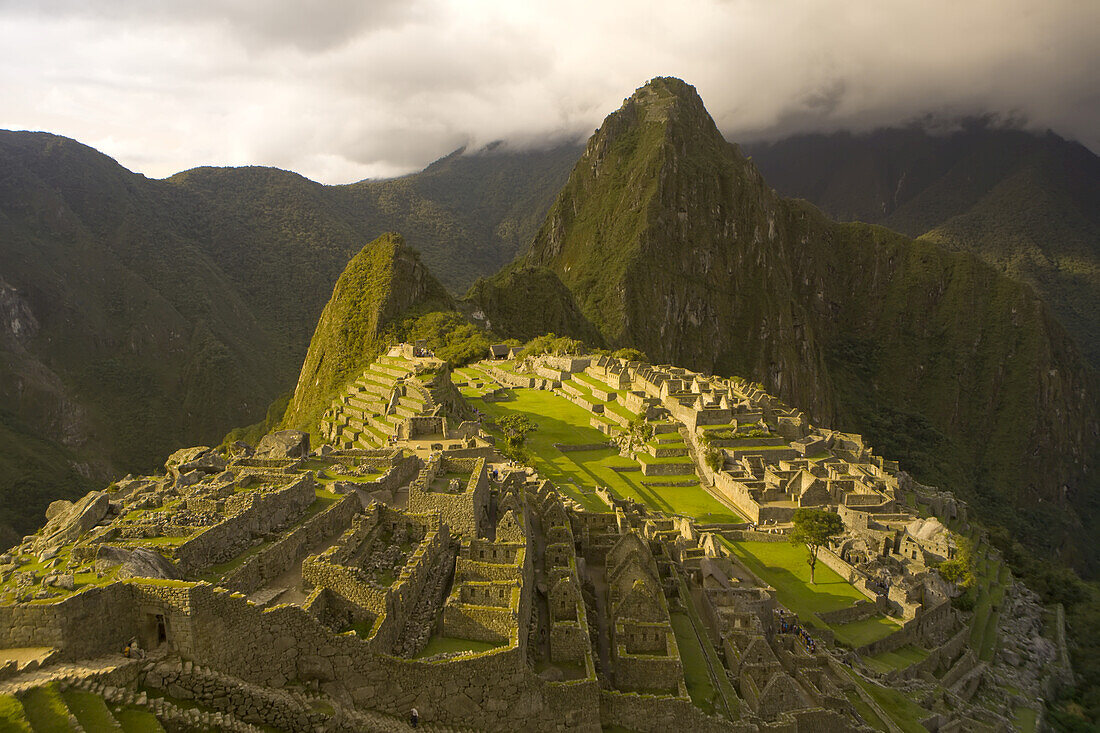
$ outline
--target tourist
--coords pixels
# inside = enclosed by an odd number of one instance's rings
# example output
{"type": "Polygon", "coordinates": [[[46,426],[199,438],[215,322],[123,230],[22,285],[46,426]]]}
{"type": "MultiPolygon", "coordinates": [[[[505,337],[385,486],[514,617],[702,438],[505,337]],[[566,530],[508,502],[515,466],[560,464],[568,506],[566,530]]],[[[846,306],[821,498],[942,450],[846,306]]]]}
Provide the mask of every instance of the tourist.
{"type": "Polygon", "coordinates": [[[416,708],[413,708],[410,713],[410,724],[412,728],[417,728],[419,720],[419,714],[416,708]]]}

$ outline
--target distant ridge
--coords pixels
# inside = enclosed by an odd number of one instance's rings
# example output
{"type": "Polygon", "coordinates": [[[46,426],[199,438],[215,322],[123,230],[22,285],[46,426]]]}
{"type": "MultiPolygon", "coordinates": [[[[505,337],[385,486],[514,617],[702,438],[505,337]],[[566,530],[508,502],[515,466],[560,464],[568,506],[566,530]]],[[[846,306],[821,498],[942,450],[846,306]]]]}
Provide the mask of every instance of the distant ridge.
{"type": "Polygon", "coordinates": [[[1095,522],[1098,415],[1096,375],[1033,291],[967,254],[956,253],[870,225],[833,223],[809,204],[781,199],[740,151],[722,138],[694,89],[678,79],[657,78],[642,87],[600,125],[555,202],[524,261],[555,272],[611,347],[631,345],[660,361],[754,378],[821,421],[856,430],[932,484],[950,487],[990,507],[991,519],[1016,528],[1034,543],[1086,565],[1097,557],[1082,533],[1095,522]]]}

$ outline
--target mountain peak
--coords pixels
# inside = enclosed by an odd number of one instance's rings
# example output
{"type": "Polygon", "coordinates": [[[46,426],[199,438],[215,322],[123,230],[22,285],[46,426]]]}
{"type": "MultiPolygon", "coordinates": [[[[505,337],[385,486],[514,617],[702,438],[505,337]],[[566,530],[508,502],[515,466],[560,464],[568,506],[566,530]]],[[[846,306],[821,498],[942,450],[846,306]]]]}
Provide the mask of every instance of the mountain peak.
{"type": "Polygon", "coordinates": [[[386,232],[365,246],[350,261],[337,281],[331,298],[323,310],[309,347],[286,418],[288,426],[311,429],[336,390],[377,356],[383,345],[385,327],[416,306],[437,310],[454,310],[454,301],[421,261],[417,251],[407,245],[400,234],[386,232]]]}

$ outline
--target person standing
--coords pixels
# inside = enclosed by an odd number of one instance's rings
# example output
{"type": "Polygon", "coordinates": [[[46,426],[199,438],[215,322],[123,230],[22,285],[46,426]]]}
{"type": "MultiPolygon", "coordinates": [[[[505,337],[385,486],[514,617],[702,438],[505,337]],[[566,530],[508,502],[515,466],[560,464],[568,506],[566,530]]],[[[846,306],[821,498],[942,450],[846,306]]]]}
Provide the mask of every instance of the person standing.
{"type": "Polygon", "coordinates": [[[413,729],[418,727],[419,718],[419,714],[416,708],[412,708],[410,714],[410,724],[413,729]]]}

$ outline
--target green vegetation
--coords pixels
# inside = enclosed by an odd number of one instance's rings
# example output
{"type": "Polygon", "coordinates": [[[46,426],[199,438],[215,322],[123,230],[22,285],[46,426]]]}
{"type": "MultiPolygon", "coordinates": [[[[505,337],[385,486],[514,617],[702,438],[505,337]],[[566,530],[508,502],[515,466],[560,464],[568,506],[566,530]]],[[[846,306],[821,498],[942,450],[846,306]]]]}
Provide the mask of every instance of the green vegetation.
{"type": "Polygon", "coordinates": [[[443,288],[424,268],[417,253],[406,245],[398,234],[386,234],[367,245],[350,261],[337,282],[330,300],[323,310],[303,365],[297,389],[284,418],[284,426],[314,430],[321,415],[336,392],[378,356],[390,341],[385,328],[395,319],[415,307],[446,310],[453,309],[453,301],[443,288]]]}
{"type": "Polygon", "coordinates": [[[908,645],[893,651],[883,652],[873,656],[863,658],[865,664],[880,673],[886,673],[890,671],[904,669],[917,662],[924,660],[930,653],[926,650],[916,646],[908,645]]]}
{"type": "Polygon", "coordinates": [[[605,487],[618,497],[631,499],[661,511],[692,516],[702,522],[736,523],[746,521],[732,510],[724,506],[699,486],[665,487],[644,485],[637,463],[621,456],[612,448],[563,452],[554,445],[586,445],[606,443],[608,436],[589,426],[592,414],[552,392],[529,389],[517,389],[508,391],[510,399],[503,401],[470,400],[472,404],[495,421],[507,415],[524,415],[537,423],[538,429],[528,436],[524,447],[540,474],[554,482],[563,492],[591,511],[608,511],[608,507],[593,494],[596,488],[605,487]]]}
{"type": "Polygon", "coordinates": [[[553,271],[545,268],[527,266],[514,262],[492,277],[478,279],[466,294],[466,301],[473,307],[486,314],[496,331],[526,340],[535,338],[549,332],[567,335],[594,346],[602,344],[603,340],[595,326],[584,316],[573,295],[553,271]]]}
{"type": "Polygon", "coordinates": [[[502,453],[515,460],[520,460],[524,453],[523,449],[527,436],[537,429],[537,425],[531,418],[524,414],[514,413],[499,418],[496,422],[498,428],[502,431],[504,439],[499,447],[502,453]]]}
{"type": "Polygon", "coordinates": [[[276,398],[268,408],[265,419],[246,427],[233,428],[222,440],[223,445],[231,444],[237,441],[242,441],[254,446],[258,443],[263,436],[277,429],[284,417],[290,401],[293,396],[293,391],[288,391],[276,398]]]}
{"type": "Polygon", "coordinates": [[[899,728],[907,733],[924,733],[927,729],[919,722],[928,717],[929,713],[897,690],[881,686],[860,677],[853,672],[850,672],[855,682],[867,692],[899,728]]]}
{"type": "Polygon", "coordinates": [[[823,510],[804,508],[795,509],[792,520],[793,526],[789,536],[789,541],[794,544],[800,544],[805,546],[809,555],[806,561],[809,566],[809,583],[814,584],[816,567],[819,550],[826,545],[830,539],[839,535],[845,531],[843,522],[837,514],[823,510]]]}
{"type": "Polygon", "coordinates": [[[30,733],[32,729],[25,716],[22,704],[18,699],[10,695],[0,695],[0,729],[14,733],[30,733]]]}
{"type": "Polygon", "coordinates": [[[691,621],[685,613],[671,613],[671,620],[684,670],[684,676],[689,695],[695,705],[708,714],[714,714],[717,693],[707,666],[707,662],[691,621]]]}
{"type": "Polygon", "coordinates": [[[44,731],[69,730],[68,718],[69,712],[56,684],[52,684],[31,689],[23,695],[21,701],[28,721],[34,730],[44,731]]]}
{"type": "Polygon", "coordinates": [[[63,696],[68,708],[76,718],[85,731],[113,731],[122,730],[118,722],[112,714],[103,699],[95,694],[74,689],[66,691],[63,696]]]}
{"type": "Polygon", "coordinates": [[[115,716],[126,733],[164,733],[164,729],[152,713],[136,707],[126,707],[115,712],[115,716]]]}
{"type": "Polygon", "coordinates": [[[492,340],[485,330],[469,322],[459,313],[452,311],[435,311],[419,315],[408,315],[402,322],[387,329],[387,340],[395,343],[403,341],[411,343],[423,339],[436,357],[448,363],[452,368],[462,366],[485,357],[492,340]]]}
{"type": "MultiPolygon", "coordinates": [[[[820,627],[828,626],[817,617],[818,613],[841,610],[868,598],[829,567],[822,567],[814,584],[810,585],[809,570],[804,549],[787,542],[757,542],[751,541],[735,542],[723,540],[724,544],[731,549],[746,566],[764,581],[775,588],[779,602],[795,613],[805,623],[820,627]]],[[[887,636],[900,628],[894,621],[882,616],[877,616],[862,622],[832,626],[837,639],[853,648],[887,636]]]]}

